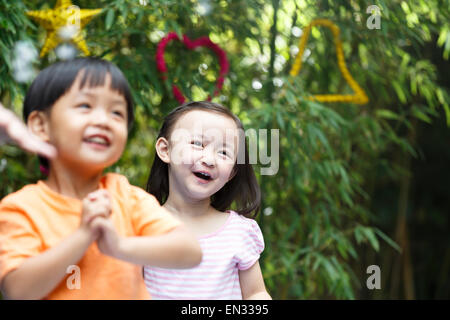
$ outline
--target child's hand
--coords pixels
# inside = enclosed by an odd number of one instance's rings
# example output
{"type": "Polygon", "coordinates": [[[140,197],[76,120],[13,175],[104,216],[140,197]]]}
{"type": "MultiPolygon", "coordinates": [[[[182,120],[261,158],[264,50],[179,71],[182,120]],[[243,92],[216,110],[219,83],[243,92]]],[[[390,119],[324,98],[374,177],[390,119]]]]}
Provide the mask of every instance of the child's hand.
{"type": "Polygon", "coordinates": [[[99,249],[103,254],[108,255],[116,258],[119,251],[120,238],[111,220],[111,219],[100,217],[98,217],[93,220],[91,224],[92,228],[99,231],[99,236],[97,240],[97,245],[99,249]]]}
{"type": "Polygon", "coordinates": [[[107,190],[99,189],[89,194],[83,199],[82,204],[82,213],[81,217],[80,228],[87,230],[94,233],[94,240],[98,235],[98,228],[94,228],[92,225],[93,220],[98,217],[108,218],[111,213],[111,201],[107,190]]]}

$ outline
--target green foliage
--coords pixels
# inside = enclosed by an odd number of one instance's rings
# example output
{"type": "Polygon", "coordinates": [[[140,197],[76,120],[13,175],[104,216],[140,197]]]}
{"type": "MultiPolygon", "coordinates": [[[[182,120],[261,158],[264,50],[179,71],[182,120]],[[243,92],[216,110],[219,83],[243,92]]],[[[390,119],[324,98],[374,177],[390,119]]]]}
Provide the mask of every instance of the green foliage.
{"type": "MultiPolygon", "coordinates": [[[[440,54],[447,60],[450,50],[449,8],[442,8],[441,1],[375,1],[381,10],[381,30],[366,28],[366,1],[280,1],[277,12],[278,24],[273,29],[274,1],[252,0],[210,0],[210,13],[202,16],[197,9],[200,1],[148,0],[72,1],[82,8],[103,8],[103,14],[96,17],[85,27],[87,43],[92,53],[112,61],[122,69],[130,82],[136,103],[137,121],[122,159],[110,169],[124,174],[136,185],[144,188],[154,155],[154,141],[162,119],[176,104],[170,89],[170,83],[176,83],[189,99],[202,100],[213,92],[218,68],[214,55],[204,48],[188,52],[181,43],[172,42],[167,46],[165,58],[169,69],[169,79],[164,83],[156,70],[155,57],[157,42],[170,31],[188,35],[192,39],[206,35],[226,50],[230,64],[230,71],[220,95],[213,100],[227,106],[241,118],[246,129],[280,129],[280,164],[278,173],[273,176],[259,175],[261,165],[255,167],[263,192],[263,209],[258,219],[264,233],[266,246],[261,263],[266,284],[271,295],[276,299],[357,298],[357,291],[366,284],[357,271],[368,267],[359,263],[361,248],[377,253],[387,244],[398,253],[400,247],[375,225],[378,213],[372,211],[372,187],[377,179],[397,179],[406,169],[388,159],[388,152],[417,155],[407,133],[415,121],[430,123],[443,111],[450,127],[449,90],[439,77],[439,70],[431,61],[432,47],[442,48],[440,54]],[[331,33],[326,29],[314,27],[307,47],[310,52],[299,75],[292,79],[288,74],[299,39],[292,32],[293,27],[305,28],[314,18],[329,18],[340,27],[345,59],[350,72],[369,96],[370,102],[363,106],[348,104],[324,104],[303,99],[307,95],[321,93],[351,93],[338,69],[331,33]],[[251,86],[254,81],[262,82],[262,88],[257,90],[251,86]]],[[[31,39],[37,48],[41,48],[46,33],[24,16],[25,10],[38,10],[54,6],[54,1],[0,1],[0,99],[19,111],[24,89],[11,78],[11,51],[16,40],[31,39]]],[[[37,161],[12,147],[1,147],[1,158],[7,160],[7,165],[0,164],[2,196],[38,179],[37,161]]],[[[39,69],[57,60],[52,51],[48,56],[40,60],[39,69]]]]}
{"type": "Polygon", "coordinates": [[[17,83],[15,82],[11,72],[14,43],[20,39],[25,41],[31,37],[26,32],[27,29],[34,30],[36,28],[30,20],[24,15],[26,8],[24,4],[20,1],[14,1],[0,0],[0,7],[0,73],[1,77],[0,86],[0,100],[2,101],[7,98],[14,97],[19,93],[22,92],[22,88],[18,87],[17,83]]]}

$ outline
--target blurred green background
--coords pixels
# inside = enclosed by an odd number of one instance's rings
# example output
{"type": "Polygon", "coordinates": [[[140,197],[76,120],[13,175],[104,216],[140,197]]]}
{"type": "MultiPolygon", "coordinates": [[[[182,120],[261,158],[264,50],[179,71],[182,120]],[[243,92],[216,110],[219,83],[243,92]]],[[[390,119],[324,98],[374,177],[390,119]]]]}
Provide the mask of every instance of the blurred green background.
{"type": "MultiPolygon", "coordinates": [[[[188,35],[192,39],[207,35],[227,52],[230,68],[222,92],[212,100],[228,107],[241,118],[246,129],[280,129],[280,163],[277,175],[260,175],[261,163],[255,166],[263,197],[263,205],[257,219],[263,231],[266,247],[260,262],[268,291],[276,299],[450,299],[450,221],[449,217],[450,111],[449,104],[450,2],[435,0],[392,1],[272,0],[110,0],[75,0],[71,2],[83,9],[104,9],[83,29],[91,54],[110,60],[119,66],[130,82],[136,104],[136,122],[122,159],[109,170],[123,173],[135,185],[145,187],[154,154],[154,142],[163,117],[178,104],[171,94],[170,83],[176,83],[190,100],[203,100],[212,93],[219,68],[216,57],[205,47],[189,52],[179,41],[167,44],[165,57],[169,70],[169,79],[163,82],[156,69],[155,54],[158,42],[170,31],[188,35]],[[313,27],[303,58],[303,68],[298,76],[289,78],[289,71],[297,53],[300,36],[307,25],[316,18],[328,18],[340,28],[345,60],[350,73],[371,99],[367,105],[340,103],[323,104],[304,99],[306,95],[324,93],[352,93],[339,71],[331,31],[322,27],[313,27]],[[381,289],[369,290],[366,284],[369,265],[379,265],[381,272],[381,289]],[[374,13],[365,11],[371,4],[380,8],[380,29],[369,28],[367,22],[374,13]]],[[[0,101],[20,115],[24,94],[29,83],[20,84],[13,77],[14,44],[20,40],[30,40],[39,52],[47,35],[43,28],[25,16],[26,11],[53,8],[56,1],[0,0],[0,101]]],[[[41,178],[37,158],[8,145],[0,148],[0,193],[1,197],[41,178]]],[[[39,71],[58,59],[53,51],[32,65],[39,71]]]]}

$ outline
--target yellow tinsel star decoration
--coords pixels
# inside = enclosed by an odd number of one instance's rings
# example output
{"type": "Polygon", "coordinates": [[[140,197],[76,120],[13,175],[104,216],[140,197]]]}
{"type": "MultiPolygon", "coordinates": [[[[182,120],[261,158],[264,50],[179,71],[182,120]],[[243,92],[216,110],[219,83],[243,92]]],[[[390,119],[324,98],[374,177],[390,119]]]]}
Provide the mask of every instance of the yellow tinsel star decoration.
{"type": "Polygon", "coordinates": [[[94,16],[100,13],[103,9],[81,9],[71,3],[71,0],[57,0],[55,7],[51,9],[36,11],[28,11],[27,15],[33,19],[46,29],[47,35],[45,43],[41,51],[40,56],[41,57],[45,56],[49,51],[53,49],[61,42],[65,40],[60,34],[60,30],[65,27],[71,27],[73,32],[69,35],[70,39],[85,55],[89,55],[89,51],[81,31],[84,26],[91,21],[94,16]]]}
{"type": "Polygon", "coordinates": [[[310,23],[310,25],[305,30],[299,44],[299,51],[296,57],[290,73],[291,76],[296,76],[300,71],[302,64],[302,59],[303,55],[309,35],[313,26],[319,25],[327,27],[332,31],[336,49],[337,60],[339,69],[345,80],[354,91],[353,95],[328,94],[316,95],[307,98],[310,100],[316,100],[323,103],[332,102],[346,102],[360,104],[366,104],[369,100],[364,91],[353,78],[349,72],[346,66],[342,47],[342,43],[340,39],[340,28],[328,19],[316,19],[310,23]]]}

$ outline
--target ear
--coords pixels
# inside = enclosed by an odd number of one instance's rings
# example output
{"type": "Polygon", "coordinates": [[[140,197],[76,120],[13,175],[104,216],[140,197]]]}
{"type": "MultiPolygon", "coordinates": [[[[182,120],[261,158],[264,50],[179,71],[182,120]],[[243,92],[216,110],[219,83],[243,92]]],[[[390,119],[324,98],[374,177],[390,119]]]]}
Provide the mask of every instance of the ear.
{"type": "Polygon", "coordinates": [[[48,116],[45,112],[41,111],[37,111],[35,110],[29,114],[27,122],[28,127],[34,135],[38,136],[40,138],[45,142],[49,142],[50,138],[49,133],[48,116]]]}
{"type": "Polygon", "coordinates": [[[157,141],[155,145],[156,151],[157,154],[162,161],[168,164],[169,162],[170,164],[169,146],[169,143],[167,139],[163,137],[160,137],[157,141]]]}

